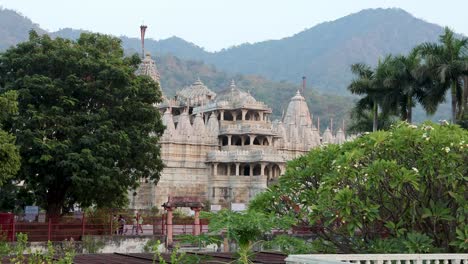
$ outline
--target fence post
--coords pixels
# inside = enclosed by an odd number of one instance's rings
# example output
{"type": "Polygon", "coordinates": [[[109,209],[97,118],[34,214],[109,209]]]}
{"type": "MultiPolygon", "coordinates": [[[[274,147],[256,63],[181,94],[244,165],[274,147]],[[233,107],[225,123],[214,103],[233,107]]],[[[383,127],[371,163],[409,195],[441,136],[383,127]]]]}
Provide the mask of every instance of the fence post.
{"type": "Polygon", "coordinates": [[[163,212],[162,216],[161,225],[161,234],[164,235],[165,234],[164,225],[165,218],[165,214],[163,212]]]}
{"type": "Polygon", "coordinates": [[[83,212],[82,219],[82,230],[81,235],[81,239],[82,241],[85,234],[85,212],[83,212]]]}
{"type": "Polygon", "coordinates": [[[16,229],[15,224],[16,226],[16,220],[15,222],[16,215],[13,215],[12,226],[12,242],[16,241],[15,240],[16,234],[16,229]]]}
{"type": "Polygon", "coordinates": [[[49,215],[48,222],[48,241],[51,241],[51,226],[52,220],[50,216],[49,215]]]}
{"type": "Polygon", "coordinates": [[[110,236],[113,236],[113,223],[114,219],[112,213],[110,216],[110,236]]]}

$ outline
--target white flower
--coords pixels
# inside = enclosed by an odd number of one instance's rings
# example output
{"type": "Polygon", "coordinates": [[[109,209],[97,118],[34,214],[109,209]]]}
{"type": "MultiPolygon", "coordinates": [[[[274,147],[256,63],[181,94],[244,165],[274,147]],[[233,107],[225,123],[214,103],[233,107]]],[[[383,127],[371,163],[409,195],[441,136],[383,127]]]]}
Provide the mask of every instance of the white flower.
{"type": "Polygon", "coordinates": [[[410,128],[416,129],[418,127],[415,125],[409,125],[410,128]]]}
{"type": "Polygon", "coordinates": [[[450,143],[450,146],[452,146],[452,148],[454,144],[452,143],[454,142],[450,143]]]}
{"type": "Polygon", "coordinates": [[[427,125],[428,126],[424,126],[423,129],[427,131],[435,129],[431,126],[427,125]]]}
{"type": "Polygon", "coordinates": [[[427,133],[423,133],[422,138],[426,138],[427,137],[427,133]]]}
{"type": "Polygon", "coordinates": [[[370,134],[370,132],[366,132],[363,134],[368,135],[370,134]]]}
{"type": "Polygon", "coordinates": [[[430,137],[428,137],[424,140],[429,141],[430,139],[430,137]]]}
{"type": "Polygon", "coordinates": [[[445,147],[445,149],[444,149],[446,153],[449,153],[450,152],[450,148],[449,147],[445,147]]]}
{"type": "Polygon", "coordinates": [[[368,176],[367,172],[364,176],[368,177],[366,176],[368,176]]]}
{"type": "Polygon", "coordinates": [[[418,173],[419,171],[417,168],[413,167],[412,166],[412,170],[418,173]]]}
{"type": "Polygon", "coordinates": [[[354,163],[354,167],[357,168],[358,166],[357,162],[355,165],[354,163]]]}

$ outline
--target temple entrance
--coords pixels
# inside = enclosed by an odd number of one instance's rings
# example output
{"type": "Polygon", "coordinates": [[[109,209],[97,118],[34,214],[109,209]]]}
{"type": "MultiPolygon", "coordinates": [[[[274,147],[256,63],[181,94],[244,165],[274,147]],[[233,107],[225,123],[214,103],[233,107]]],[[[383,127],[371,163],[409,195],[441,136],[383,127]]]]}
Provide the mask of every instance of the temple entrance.
{"type": "Polygon", "coordinates": [[[166,247],[172,247],[173,243],[173,210],[179,207],[187,207],[195,212],[194,217],[194,224],[193,235],[199,235],[201,230],[200,229],[201,226],[199,217],[201,209],[205,206],[201,201],[201,197],[191,196],[169,196],[167,202],[162,205],[166,212],[167,217],[166,222],[166,247]]]}

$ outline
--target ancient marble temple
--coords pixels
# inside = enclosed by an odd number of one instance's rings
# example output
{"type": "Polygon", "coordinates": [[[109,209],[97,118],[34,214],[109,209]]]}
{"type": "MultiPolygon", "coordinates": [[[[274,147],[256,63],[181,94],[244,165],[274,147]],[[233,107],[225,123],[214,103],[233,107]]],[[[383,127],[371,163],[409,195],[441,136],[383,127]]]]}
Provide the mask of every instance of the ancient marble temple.
{"type": "MultiPolygon", "coordinates": [[[[234,81],[223,90],[217,94],[204,85],[201,81],[197,80],[191,85],[177,92],[175,98],[164,98],[163,102],[156,106],[160,109],[166,130],[160,140],[162,159],[165,165],[157,186],[142,182],[140,188],[130,194],[131,207],[142,208],[160,207],[171,196],[198,196],[211,204],[229,208],[232,203],[246,203],[278,178],[285,170],[286,162],[306,153],[311,149],[322,144],[345,142],[345,136],[341,128],[334,136],[328,128],[322,136],[314,124],[304,97],[298,91],[291,99],[282,120],[271,121],[272,109],[262,102],[258,101],[249,93],[237,87],[234,81]]],[[[159,83],[159,74],[151,57],[147,54],[136,74],[146,74],[159,83]]]]}

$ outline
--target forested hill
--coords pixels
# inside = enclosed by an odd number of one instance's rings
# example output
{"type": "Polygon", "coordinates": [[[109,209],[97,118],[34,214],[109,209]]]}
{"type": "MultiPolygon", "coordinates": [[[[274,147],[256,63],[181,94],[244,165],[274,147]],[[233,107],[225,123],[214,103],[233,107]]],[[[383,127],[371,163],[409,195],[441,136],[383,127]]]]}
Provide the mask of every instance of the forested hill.
{"type": "MultiPolygon", "coordinates": [[[[436,41],[443,30],[441,26],[429,23],[415,17],[401,9],[367,9],[330,22],[325,22],[287,38],[237,46],[226,49],[213,53],[207,52],[195,45],[182,39],[175,37],[159,41],[147,40],[146,48],[154,54],[172,54],[180,58],[202,60],[206,63],[214,65],[221,70],[232,73],[252,74],[261,75],[268,79],[279,81],[283,80],[294,82],[303,75],[307,76],[310,82],[321,91],[329,93],[343,93],[352,77],[349,67],[352,63],[361,62],[375,64],[379,58],[391,53],[405,53],[419,43],[429,41],[436,41]]],[[[123,38],[125,47],[139,49],[139,39],[123,38]]]]}
{"type": "MultiPolygon", "coordinates": [[[[215,90],[226,87],[232,77],[238,82],[240,87],[250,90],[256,98],[269,104],[274,110],[275,116],[280,116],[290,97],[294,94],[302,75],[308,76],[309,89],[306,94],[312,112],[319,115],[324,121],[329,119],[330,114],[335,113],[335,121],[345,117],[344,113],[350,109],[353,100],[349,98],[322,94],[333,94],[347,95],[346,87],[352,77],[349,68],[352,63],[359,62],[374,63],[381,57],[389,53],[405,53],[417,44],[426,41],[436,41],[443,28],[421,20],[400,9],[369,9],[329,22],[323,23],[287,38],[237,46],[213,53],[207,52],[202,48],[177,37],[156,41],[148,38],[145,47],[156,59],[162,75],[162,83],[166,93],[174,95],[174,90],[189,84],[199,77],[211,88],[215,90]]],[[[32,28],[42,33],[46,32],[27,18],[10,10],[0,9],[0,51],[19,42],[27,39],[28,31],[32,28]]],[[[140,52],[140,39],[121,36],[126,53],[140,52]]],[[[48,34],[55,36],[75,39],[83,31],[67,28],[48,34]]],[[[448,108],[444,104],[434,120],[448,118],[448,108]]],[[[415,112],[415,121],[425,120],[425,115],[419,111],[415,112]]]]}
{"type": "MultiPolygon", "coordinates": [[[[217,92],[228,87],[232,79],[236,81],[238,87],[250,91],[255,98],[268,104],[273,110],[274,117],[278,119],[286,108],[290,98],[295,95],[301,81],[300,76],[293,82],[286,82],[270,81],[258,75],[231,74],[218,70],[215,66],[205,64],[201,60],[181,59],[169,53],[177,53],[184,57],[189,57],[182,54],[192,54],[191,49],[198,49],[198,53],[205,53],[202,49],[179,38],[175,37],[160,41],[148,40],[146,46],[150,49],[158,49],[158,52],[153,52],[161,75],[162,88],[167,96],[175,95],[175,91],[189,85],[199,78],[211,89],[217,92]]],[[[311,111],[316,117],[320,116],[322,123],[322,129],[326,128],[330,117],[334,117],[339,123],[343,119],[348,119],[348,113],[353,104],[353,99],[347,96],[323,95],[314,90],[308,89],[305,95],[311,111]]],[[[0,52],[11,46],[27,39],[28,31],[32,28],[42,33],[48,33],[34,24],[27,18],[18,14],[12,10],[0,10],[0,20],[7,19],[9,27],[4,28],[3,34],[0,38],[0,52]],[[15,28],[23,29],[15,33],[15,28]],[[3,36],[12,36],[7,39],[3,36]]],[[[60,36],[65,38],[76,39],[84,31],[69,28],[65,28],[48,34],[54,37],[60,36]]],[[[140,51],[140,40],[121,37],[126,53],[131,54],[140,51]]]]}
{"type": "Polygon", "coordinates": [[[2,9],[0,6],[0,51],[5,49],[13,45],[15,45],[19,42],[24,41],[28,39],[28,32],[33,29],[40,33],[46,33],[38,25],[34,23],[28,18],[14,11],[6,9],[2,9]]]}
{"type": "MultiPolygon", "coordinates": [[[[325,22],[286,38],[236,46],[213,53],[209,52],[194,44],[177,37],[173,37],[158,41],[150,39],[146,40],[146,49],[154,55],[161,55],[170,54],[183,59],[200,60],[208,64],[213,64],[220,70],[233,74],[251,74],[260,75],[269,80],[295,82],[303,75],[307,76],[309,81],[317,89],[323,92],[342,94],[352,77],[349,67],[352,63],[359,62],[374,64],[379,58],[391,53],[405,53],[419,43],[429,41],[436,41],[443,28],[414,17],[402,9],[367,9],[330,22],[325,22]]],[[[0,29],[0,49],[11,45],[25,39],[30,28],[40,29],[28,19],[9,10],[1,10],[0,15],[0,21],[2,25],[0,29]]],[[[140,39],[122,36],[123,45],[127,51],[140,51],[140,39]]],[[[50,35],[71,38],[79,37],[80,30],[64,29],[50,35]]]]}

